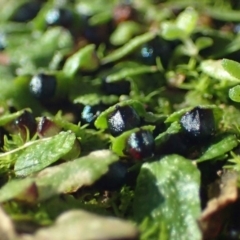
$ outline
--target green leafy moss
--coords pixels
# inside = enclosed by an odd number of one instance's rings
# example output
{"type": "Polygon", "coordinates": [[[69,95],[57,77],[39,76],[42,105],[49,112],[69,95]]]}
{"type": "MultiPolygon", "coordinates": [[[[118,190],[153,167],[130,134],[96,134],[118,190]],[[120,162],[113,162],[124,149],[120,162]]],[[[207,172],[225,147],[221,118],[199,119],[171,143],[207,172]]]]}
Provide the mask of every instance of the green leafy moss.
{"type": "MultiPolygon", "coordinates": [[[[83,231],[79,237],[94,233],[94,239],[140,239],[144,240],[213,239],[207,236],[213,221],[209,216],[209,224],[205,224],[206,229],[199,229],[196,222],[202,219],[200,205],[205,208],[216,189],[221,189],[219,173],[232,168],[240,177],[239,150],[240,126],[239,52],[240,48],[239,21],[240,4],[236,1],[219,0],[187,1],[168,0],[162,1],[153,0],[119,1],[115,0],[43,1],[37,16],[25,23],[17,22],[12,18],[18,9],[31,0],[12,1],[0,0],[1,15],[0,20],[0,196],[3,210],[7,213],[4,219],[12,218],[9,229],[14,229],[15,239],[22,240],[27,232],[29,239],[34,239],[45,234],[53,240],[59,240],[59,232],[64,233],[64,240],[71,239],[72,235],[83,231]],[[193,142],[182,129],[180,122],[181,116],[195,107],[205,108],[213,111],[216,129],[210,138],[193,142]],[[21,134],[14,122],[26,109],[31,111],[37,122],[45,116],[64,131],[50,138],[43,138],[37,133],[31,138],[22,139],[21,134]],[[126,141],[130,134],[143,129],[151,131],[155,139],[155,147],[152,151],[151,158],[144,159],[144,163],[130,161],[125,154],[126,141]],[[108,131],[108,117],[118,106],[131,106],[140,117],[140,126],[114,138],[108,131]],[[50,102],[45,99],[40,101],[32,96],[29,90],[29,83],[32,76],[42,73],[54,75],[57,80],[57,88],[50,102]],[[121,188],[110,191],[104,191],[98,187],[98,180],[117,176],[116,172],[110,172],[121,163],[126,167],[121,188]],[[61,26],[47,26],[46,13],[55,8],[65,9],[69,11],[72,24],[61,26]],[[83,125],[82,112],[85,105],[93,106],[100,105],[105,111],[101,109],[94,113],[95,123],[83,125]],[[88,230],[94,220],[101,227],[98,232],[88,230]],[[64,214],[68,220],[59,225],[60,214],[64,214]],[[112,94],[105,84],[116,86],[112,94]],[[108,219],[109,215],[124,219],[124,222],[114,219],[108,219]],[[122,82],[127,85],[127,92],[122,90],[122,82]],[[116,228],[110,227],[112,223],[116,224],[116,228]],[[76,220],[75,215],[84,219],[76,220]],[[85,229],[78,227],[84,223],[85,229]],[[182,155],[173,155],[175,151],[182,155]],[[73,209],[79,209],[71,215],[73,209]],[[31,227],[37,223],[37,229],[31,227]]],[[[238,225],[234,219],[235,205],[229,206],[227,201],[225,209],[227,218],[216,239],[224,237],[231,221],[238,225]]],[[[28,133],[28,123],[23,123],[24,127],[28,133]]],[[[221,215],[221,209],[216,208],[216,214],[221,215]]],[[[2,212],[0,208],[0,220],[2,212]]]]}

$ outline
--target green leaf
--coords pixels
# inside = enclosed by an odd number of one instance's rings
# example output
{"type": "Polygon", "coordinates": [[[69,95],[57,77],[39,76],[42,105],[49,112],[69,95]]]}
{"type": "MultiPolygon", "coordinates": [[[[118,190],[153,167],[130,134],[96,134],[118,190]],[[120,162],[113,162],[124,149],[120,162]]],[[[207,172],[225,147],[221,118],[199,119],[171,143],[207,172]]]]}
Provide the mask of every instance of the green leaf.
{"type": "Polygon", "coordinates": [[[110,107],[99,115],[94,124],[95,124],[96,128],[101,129],[106,129],[108,128],[107,117],[109,114],[115,110],[116,105],[120,106],[124,106],[129,105],[127,106],[132,106],[140,116],[144,116],[145,114],[145,110],[143,104],[138,101],[134,100],[128,100],[120,102],[115,105],[110,107]]]}
{"type": "Polygon", "coordinates": [[[157,71],[157,70],[156,66],[152,66],[140,65],[141,66],[131,67],[126,67],[115,73],[113,73],[107,76],[106,81],[107,82],[113,82],[118,81],[123,79],[127,79],[125,78],[130,77],[143,74],[149,73],[153,73],[157,71]]]}
{"type": "Polygon", "coordinates": [[[147,32],[130,40],[130,41],[123,46],[119,48],[102,59],[100,63],[105,64],[119,60],[132,52],[138,48],[143,44],[153,39],[156,35],[155,33],[151,32],[147,32]]]}
{"type": "MultiPolygon", "coordinates": [[[[25,149],[29,144],[29,142],[16,149],[9,151],[0,154],[0,173],[9,171],[10,167],[13,166],[16,161],[18,157],[25,149]]],[[[6,141],[5,143],[5,148],[6,146],[6,141]]],[[[31,143],[32,145],[32,142],[31,143]]]]}
{"type": "Polygon", "coordinates": [[[25,110],[22,110],[18,111],[14,113],[10,114],[6,114],[0,117],[0,126],[3,126],[7,124],[8,123],[9,123],[17,118],[23,114],[25,110]]]}
{"type": "Polygon", "coordinates": [[[1,78],[0,83],[1,81],[1,87],[4,83],[4,85],[8,85],[12,83],[12,79],[14,78],[14,75],[10,67],[5,67],[7,66],[0,65],[0,74],[1,78]]]}
{"type": "MultiPolygon", "coordinates": [[[[224,66],[223,68],[222,60],[205,60],[201,62],[200,67],[200,68],[203,72],[209,76],[219,80],[225,80],[235,82],[239,82],[240,80],[231,74],[229,73],[231,72],[226,71],[225,66],[226,68],[226,64],[224,62],[224,66]]],[[[229,65],[228,66],[229,68],[229,65]]]]}
{"type": "Polygon", "coordinates": [[[17,10],[22,5],[27,1],[25,0],[20,0],[17,2],[13,1],[15,0],[10,0],[7,2],[6,2],[3,0],[0,1],[1,11],[2,13],[0,17],[0,22],[3,22],[10,19],[14,16],[14,14],[17,10]]]}
{"type": "Polygon", "coordinates": [[[58,165],[59,166],[50,167],[40,172],[36,177],[36,184],[38,188],[40,200],[46,199],[54,195],[62,193],[71,193],[76,191],[83,186],[87,186],[91,185],[104,174],[108,171],[109,165],[118,160],[118,157],[109,150],[100,150],[91,153],[88,155],[69,162],[58,165]],[[48,191],[45,190],[48,189],[48,191]]]}
{"type": "Polygon", "coordinates": [[[80,103],[84,105],[88,105],[93,106],[98,104],[101,103],[108,105],[112,105],[118,102],[119,97],[115,95],[103,95],[100,93],[90,93],[88,94],[84,94],[77,97],[72,101],[75,103],[80,103]]]}
{"type": "Polygon", "coordinates": [[[229,105],[224,108],[222,119],[223,119],[222,122],[223,123],[222,128],[224,130],[234,129],[237,127],[235,126],[240,126],[240,112],[237,106],[229,105]]]}
{"type": "MultiPolygon", "coordinates": [[[[165,123],[171,123],[175,121],[179,121],[183,114],[184,114],[194,108],[192,107],[188,107],[186,108],[185,108],[175,112],[168,116],[168,117],[165,121],[165,123]]],[[[212,109],[214,114],[215,122],[217,123],[221,120],[222,114],[222,109],[221,109],[215,105],[199,105],[198,107],[205,109],[212,109]]]]}
{"type": "Polygon", "coordinates": [[[183,31],[177,27],[174,23],[170,22],[163,22],[161,25],[161,35],[164,39],[168,40],[172,40],[179,39],[183,36],[183,31]]]}
{"type": "Polygon", "coordinates": [[[96,70],[99,66],[99,61],[95,52],[95,45],[91,44],[81,48],[81,49],[68,58],[66,62],[63,67],[63,72],[69,77],[73,77],[79,69],[80,70],[87,71],[91,71],[96,70]]]}
{"type": "MultiPolygon", "coordinates": [[[[44,111],[44,107],[40,104],[40,102],[31,95],[29,91],[29,87],[30,76],[19,76],[15,78],[8,81],[0,81],[1,87],[0,101],[11,101],[11,102],[15,108],[19,109],[28,108],[32,110],[35,114],[40,114],[44,111]]],[[[0,72],[0,77],[2,77],[1,74],[0,72]]]]}
{"type": "Polygon", "coordinates": [[[36,188],[36,186],[33,179],[29,178],[25,178],[20,180],[18,179],[10,181],[0,189],[0,202],[5,202],[12,199],[15,199],[23,201],[30,202],[36,201],[38,194],[36,188]]]}
{"type": "Polygon", "coordinates": [[[238,85],[230,89],[229,90],[229,97],[232,101],[239,102],[240,102],[240,85],[238,85]]]}
{"type": "Polygon", "coordinates": [[[60,110],[56,115],[57,116],[51,117],[48,118],[50,119],[60,127],[64,129],[66,131],[70,131],[74,133],[77,137],[81,136],[83,130],[79,127],[81,126],[72,123],[63,118],[62,113],[60,110]]]}
{"type": "Polygon", "coordinates": [[[240,15],[239,17],[240,12],[239,10],[235,10],[228,8],[223,8],[222,6],[216,7],[218,6],[212,7],[208,7],[210,6],[206,7],[206,14],[210,14],[208,15],[214,18],[212,19],[215,19],[223,21],[232,22],[237,22],[237,24],[240,20],[240,15]]]}
{"type": "Polygon", "coordinates": [[[115,30],[110,37],[110,43],[116,46],[124,44],[128,42],[131,38],[135,36],[141,32],[141,26],[137,23],[133,21],[125,21],[119,24],[118,25],[115,30]]]}
{"type": "Polygon", "coordinates": [[[41,31],[45,30],[47,27],[46,20],[46,16],[48,12],[52,9],[52,3],[50,2],[46,2],[46,4],[42,5],[42,6],[36,17],[32,20],[32,24],[34,27],[34,29],[41,31]]]}
{"type": "Polygon", "coordinates": [[[144,117],[144,121],[150,123],[154,124],[162,122],[160,123],[164,123],[165,119],[166,121],[167,116],[165,115],[155,114],[151,112],[146,112],[144,117]]]}
{"type": "MultiPolygon", "coordinates": [[[[11,140],[7,139],[6,135],[4,141],[4,150],[8,150],[5,152],[0,154],[0,173],[9,171],[10,167],[12,167],[16,162],[19,157],[29,148],[31,149],[32,147],[35,149],[34,145],[40,144],[40,145],[47,140],[49,143],[49,140],[52,138],[38,140],[34,141],[29,141],[24,144],[22,142],[22,138],[18,135],[13,135],[11,140]]],[[[71,153],[72,149],[74,152],[74,143],[73,146],[67,153],[62,155],[62,157],[66,156],[66,154],[71,153]]],[[[25,164],[25,162],[22,163],[25,164]]]]}
{"type": "Polygon", "coordinates": [[[33,201],[40,201],[45,200],[55,195],[66,193],[71,193],[76,191],[83,186],[87,186],[91,185],[98,179],[108,171],[108,166],[117,161],[118,159],[117,155],[112,152],[108,150],[100,150],[92,152],[88,155],[69,162],[63,163],[57,166],[49,167],[43,170],[33,177],[29,178],[14,180],[10,181],[3,186],[0,191],[0,202],[4,202],[13,199],[20,199],[23,201],[29,201],[30,199],[33,201]],[[26,196],[23,194],[26,193],[26,196]]]}
{"type": "Polygon", "coordinates": [[[189,36],[194,30],[196,26],[198,19],[198,14],[193,8],[189,7],[190,8],[186,8],[183,12],[182,11],[179,15],[176,20],[176,26],[180,29],[181,29],[183,33],[181,34],[186,34],[184,35],[189,36]]]}
{"type": "Polygon", "coordinates": [[[232,76],[240,81],[240,63],[237,62],[232,60],[227,59],[223,59],[222,61],[222,65],[225,70],[232,76]]]}
{"type": "Polygon", "coordinates": [[[51,62],[52,58],[57,51],[65,51],[63,52],[68,53],[73,45],[73,41],[69,31],[65,30],[60,27],[54,27],[50,28],[37,38],[33,38],[29,37],[25,40],[23,44],[19,45],[15,48],[11,48],[7,49],[7,52],[11,58],[11,62],[15,65],[21,67],[18,71],[21,75],[26,74],[35,74],[37,69],[42,68],[47,68],[51,62]]]}
{"type": "Polygon", "coordinates": [[[172,122],[171,124],[166,131],[161,133],[155,138],[155,142],[156,146],[158,146],[162,144],[173,134],[175,134],[181,131],[181,125],[177,122],[172,122]]]}
{"type": "Polygon", "coordinates": [[[197,159],[197,162],[200,162],[209,160],[222,156],[227,153],[233,149],[238,146],[238,140],[235,134],[223,134],[225,135],[221,136],[214,141],[203,153],[201,157],[197,159]]]}
{"type": "Polygon", "coordinates": [[[127,131],[123,133],[119,136],[114,139],[113,138],[112,144],[112,148],[113,152],[114,152],[120,156],[125,156],[124,152],[125,146],[126,148],[126,143],[127,139],[132,133],[137,132],[142,129],[143,130],[153,131],[155,127],[150,125],[148,126],[144,126],[140,128],[137,128],[127,131]]]}
{"type": "Polygon", "coordinates": [[[212,46],[214,43],[213,39],[209,37],[199,37],[198,39],[197,37],[196,43],[195,41],[196,47],[197,47],[199,51],[208,47],[212,46]]]}
{"type": "Polygon", "coordinates": [[[97,26],[103,24],[104,24],[110,21],[112,17],[112,13],[110,9],[107,11],[106,12],[106,8],[105,11],[94,14],[92,17],[90,17],[88,21],[90,26],[97,26]]]}
{"type": "Polygon", "coordinates": [[[151,222],[158,225],[159,227],[155,229],[156,233],[154,239],[159,239],[160,234],[168,236],[168,240],[201,240],[201,234],[197,223],[197,219],[200,215],[201,208],[200,207],[199,193],[200,183],[200,174],[196,167],[189,160],[177,155],[170,155],[151,163],[145,163],[143,164],[138,178],[133,206],[133,214],[138,223],[142,222],[147,218],[149,218],[151,222]]]}
{"type": "Polygon", "coordinates": [[[187,8],[186,10],[181,13],[180,13],[175,22],[166,21],[161,24],[161,33],[162,37],[168,40],[182,39],[188,37],[194,30],[196,26],[198,18],[198,13],[192,8],[187,8]]]}
{"type": "Polygon", "coordinates": [[[50,138],[43,139],[32,142],[18,157],[15,164],[14,169],[16,176],[26,176],[35,172],[39,171],[60,159],[60,158],[66,154],[72,149],[74,142],[76,138],[74,133],[68,132],[62,132],[50,138]]]}
{"type": "Polygon", "coordinates": [[[168,116],[166,120],[165,119],[165,123],[171,123],[175,121],[178,121],[181,117],[181,116],[192,109],[192,107],[187,107],[189,108],[185,108],[178,111],[174,112],[168,116]]]}
{"type": "Polygon", "coordinates": [[[73,102],[76,104],[76,103],[80,103],[84,105],[96,105],[100,103],[101,99],[100,97],[99,99],[99,94],[95,93],[88,93],[90,94],[86,94],[76,97],[78,98],[75,98],[73,102]]]}

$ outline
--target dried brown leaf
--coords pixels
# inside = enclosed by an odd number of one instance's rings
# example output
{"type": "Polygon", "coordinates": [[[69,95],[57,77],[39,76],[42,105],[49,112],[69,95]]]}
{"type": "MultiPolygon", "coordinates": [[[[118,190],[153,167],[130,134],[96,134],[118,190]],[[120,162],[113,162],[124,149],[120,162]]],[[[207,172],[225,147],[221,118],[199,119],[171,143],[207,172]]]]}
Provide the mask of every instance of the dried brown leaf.
{"type": "Polygon", "coordinates": [[[16,236],[13,224],[11,220],[3,210],[0,206],[0,239],[3,240],[9,240],[16,239],[16,236]]]}
{"type": "Polygon", "coordinates": [[[204,239],[207,240],[214,239],[219,233],[226,219],[227,215],[227,210],[231,204],[232,204],[237,201],[238,196],[237,177],[238,179],[237,173],[232,171],[227,171],[222,174],[219,189],[220,187],[220,191],[219,196],[213,198],[208,202],[207,206],[202,213],[200,218],[199,220],[199,224],[203,232],[204,239]]]}
{"type": "Polygon", "coordinates": [[[136,227],[133,223],[112,217],[105,217],[80,210],[74,210],[64,213],[59,216],[54,225],[49,227],[45,227],[39,230],[33,235],[29,235],[20,240],[111,240],[118,239],[125,240],[123,239],[133,240],[138,238],[138,231],[136,227]]]}

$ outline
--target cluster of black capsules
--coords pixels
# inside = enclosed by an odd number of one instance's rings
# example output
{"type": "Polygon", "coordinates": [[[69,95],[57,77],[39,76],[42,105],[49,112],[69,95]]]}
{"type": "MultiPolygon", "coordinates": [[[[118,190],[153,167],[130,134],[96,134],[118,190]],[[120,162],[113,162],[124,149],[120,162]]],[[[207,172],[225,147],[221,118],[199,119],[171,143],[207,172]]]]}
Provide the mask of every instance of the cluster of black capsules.
{"type": "MultiPolygon", "coordinates": [[[[31,139],[36,133],[38,137],[43,138],[49,137],[53,136],[57,134],[61,131],[61,127],[60,127],[56,124],[49,118],[45,116],[41,117],[38,122],[34,117],[33,113],[28,110],[24,110],[23,113],[12,122],[10,122],[0,129],[2,134],[1,133],[1,137],[3,137],[5,133],[6,135],[13,134],[20,134],[21,137],[23,141],[27,141],[31,139]]],[[[1,143],[1,147],[3,147],[4,143],[2,138],[1,143]]]]}
{"type": "MultiPolygon", "coordinates": [[[[116,105],[116,109],[108,115],[108,127],[110,134],[115,137],[119,136],[124,132],[135,128],[139,128],[139,130],[130,134],[126,141],[126,146],[124,152],[129,158],[136,160],[140,160],[148,158],[155,154],[158,155],[176,153],[183,155],[187,155],[192,146],[196,145],[211,138],[215,131],[215,125],[214,116],[212,110],[197,107],[186,113],[180,118],[180,124],[182,128],[181,132],[174,134],[170,134],[166,140],[159,146],[155,146],[154,138],[162,131],[166,130],[167,126],[161,122],[154,132],[140,128],[145,125],[141,118],[133,107],[116,105]]],[[[118,23],[129,20],[137,21],[137,11],[129,4],[120,4],[113,10],[113,23],[102,26],[91,26],[87,23],[90,16],[84,16],[84,22],[81,34],[87,41],[97,44],[109,41],[109,35],[118,23]]],[[[158,56],[162,57],[161,60],[164,68],[168,65],[168,60],[177,42],[164,41],[161,37],[157,37],[143,45],[135,54],[134,59],[148,65],[154,65],[158,56]]],[[[59,87],[59,79],[54,74],[38,73],[32,77],[29,84],[29,88],[32,95],[37,99],[47,105],[54,98],[59,87]]],[[[27,111],[14,122],[17,127],[24,136],[27,126],[31,137],[37,132],[40,137],[51,136],[62,130],[46,117],[43,117],[37,124],[31,113],[27,111]]],[[[55,7],[47,13],[45,18],[46,26],[61,26],[70,30],[77,41],[78,36],[74,36],[75,33],[73,27],[76,16],[72,9],[63,7],[55,7]]],[[[115,183],[114,188],[121,185],[127,174],[127,165],[121,162],[118,162],[110,167],[110,170],[105,177],[104,189],[112,189],[111,183],[108,187],[107,182],[115,183]],[[121,180],[117,180],[111,181],[113,176],[121,180]]],[[[44,1],[36,0],[23,5],[16,12],[12,20],[20,22],[26,22],[32,20],[38,13],[44,1]],[[33,7],[37,9],[29,11],[28,9],[33,7]],[[32,14],[30,17],[28,13],[32,14]]],[[[107,95],[129,95],[131,89],[131,85],[129,81],[125,79],[120,81],[109,83],[106,78],[102,78],[101,91],[107,95]]],[[[77,117],[76,122],[81,121],[82,124],[89,124],[89,127],[94,127],[94,122],[101,112],[110,107],[103,104],[80,106],[81,115],[79,120],[77,117]]],[[[0,35],[0,46],[1,44],[1,38],[4,46],[5,37],[0,35]]],[[[73,110],[79,116],[79,108],[73,110]]]]}
{"type": "MultiPolygon", "coordinates": [[[[126,131],[133,129],[139,128],[139,131],[134,131],[127,137],[124,151],[127,159],[131,159],[132,163],[141,160],[146,160],[154,155],[177,154],[194,158],[195,151],[198,150],[204,145],[208,144],[214,135],[216,130],[215,117],[212,109],[196,107],[182,115],[179,122],[181,129],[178,133],[170,134],[161,145],[156,145],[154,139],[156,135],[167,129],[163,122],[156,127],[156,132],[147,130],[141,129],[143,122],[133,107],[128,105],[122,106],[116,105],[115,110],[107,115],[108,130],[112,136],[117,137],[126,131]]],[[[99,181],[104,188],[111,189],[122,186],[129,176],[127,169],[128,165],[125,163],[120,161],[112,165],[108,173],[99,181]]]]}
{"type": "MultiPolygon", "coordinates": [[[[92,26],[89,22],[90,16],[84,15],[84,13],[79,13],[71,7],[61,6],[54,6],[46,12],[44,19],[46,27],[59,26],[66,28],[71,32],[76,42],[76,50],[78,47],[79,37],[85,39],[84,41],[96,44],[103,43],[108,44],[110,34],[114,31],[117,25],[122,22],[132,20],[137,22],[141,22],[138,15],[139,15],[132,5],[128,3],[122,3],[115,6],[112,12],[112,17],[107,24],[92,26]]],[[[167,41],[158,36],[156,38],[146,43],[134,53],[133,59],[148,65],[155,65],[157,57],[161,56],[162,64],[166,67],[176,43],[167,41]]],[[[30,91],[36,98],[47,102],[53,98],[58,89],[59,81],[56,76],[51,75],[44,73],[39,73],[32,77],[30,84],[30,91]]],[[[41,0],[35,0],[33,1],[28,1],[23,4],[15,11],[10,20],[18,22],[27,22],[35,19],[43,6],[45,2],[41,0]]],[[[130,82],[125,79],[123,80],[112,83],[108,82],[106,78],[102,78],[102,85],[101,90],[106,94],[111,94],[119,96],[123,94],[128,95],[131,89],[130,82]]],[[[4,34],[0,32],[0,50],[4,49],[7,43],[4,34]]],[[[64,62],[67,58],[67,56],[63,60],[64,62]]],[[[61,64],[65,64],[62,61],[61,64]]]]}
{"type": "Polygon", "coordinates": [[[126,183],[130,183],[135,180],[133,176],[136,173],[129,173],[128,168],[137,160],[141,160],[152,156],[154,152],[154,138],[152,132],[148,130],[141,129],[142,119],[133,107],[129,105],[125,105],[123,106],[116,104],[114,110],[110,112],[107,116],[108,131],[112,136],[117,137],[127,131],[134,129],[138,129],[137,131],[133,131],[126,139],[126,145],[124,150],[125,156],[124,160],[128,159],[128,161],[119,161],[111,165],[108,172],[95,184],[101,189],[108,190],[115,190],[121,187],[126,183]]]}
{"type": "MultiPolygon", "coordinates": [[[[13,121],[0,128],[0,147],[2,148],[4,145],[4,135],[7,135],[9,138],[11,134],[20,134],[21,138],[22,138],[23,142],[27,141],[33,138],[36,134],[40,138],[44,138],[51,137],[59,133],[62,129],[62,128],[51,119],[49,117],[43,116],[38,119],[37,121],[33,114],[33,113],[28,110],[24,110],[22,114],[13,121]]],[[[80,149],[80,144],[78,140],[75,145],[79,145],[80,149]]]]}
{"type": "MultiPolygon", "coordinates": [[[[29,90],[33,97],[38,100],[47,107],[51,101],[55,99],[56,93],[58,90],[58,81],[61,81],[55,75],[51,74],[42,73],[38,73],[31,78],[29,82],[29,90]]],[[[92,105],[86,105],[74,104],[70,107],[73,111],[76,116],[76,122],[81,121],[81,124],[88,124],[90,128],[94,128],[94,122],[101,112],[107,109],[110,106],[102,103],[92,105]],[[81,112],[81,116],[79,116],[79,112],[81,112]]],[[[107,83],[105,78],[103,78],[102,82],[101,91],[107,95],[117,95],[115,96],[128,95],[130,92],[130,82],[126,80],[123,80],[112,83],[107,83]]],[[[61,100],[66,100],[65,98],[61,100]]]]}
{"type": "MultiPolygon", "coordinates": [[[[124,153],[126,155],[125,160],[128,159],[128,161],[119,161],[111,165],[108,173],[99,180],[96,185],[105,190],[116,190],[128,181],[128,179],[132,177],[128,172],[128,168],[133,164],[142,160],[146,160],[154,155],[160,155],[176,153],[182,155],[189,154],[195,146],[204,144],[210,141],[216,130],[213,110],[208,108],[196,107],[182,115],[179,121],[181,127],[181,131],[177,133],[169,135],[168,139],[160,146],[155,146],[154,138],[161,131],[163,131],[163,127],[155,133],[142,128],[144,122],[135,109],[129,105],[120,105],[116,104],[114,110],[110,112],[107,116],[108,131],[112,136],[117,137],[127,131],[135,129],[126,139],[124,153]]],[[[26,138],[28,133],[31,138],[37,133],[40,138],[53,136],[61,131],[61,127],[60,127],[50,119],[46,117],[41,117],[37,122],[32,113],[26,110],[13,123],[5,128],[1,128],[1,136],[10,133],[19,132],[24,140],[26,138]]],[[[80,147],[79,142],[75,142],[79,149],[80,147]]],[[[1,144],[3,147],[3,140],[1,137],[1,144]]],[[[73,155],[77,158],[76,154],[73,155]]]]}
{"type": "MultiPolygon", "coordinates": [[[[117,137],[127,131],[135,128],[139,128],[139,131],[131,133],[128,138],[125,153],[133,159],[138,160],[150,157],[156,152],[159,153],[160,151],[164,154],[175,153],[183,154],[180,145],[185,145],[185,148],[199,144],[208,142],[215,133],[216,130],[214,114],[212,109],[196,107],[182,115],[179,121],[182,130],[178,133],[170,134],[159,150],[154,147],[154,138],[162,131],[166,130],[166,126],[162,121],[160,125],[156,125],[155,131],[152,132],[148,130],[140,129],[144,125],[144,121],[133,107],[129,105],[123,105],[123,106],[116,104],[114,110],[110,112],[107,116],[108,131],[112,136],[117,137]]],[[[29,136],[31,137],[37,132],[40,137],[47,137],[52,136],[60,132],[61,128],[54,123],[53,121],[46,117],[41,117],[37,123],[33,115],[30,111],[25,110],[21,116],[20,116],[14,121],[12,129],[10,132],[19,131],[23,136],[26,135],[26,129],[27,127],[29,136]]],[[[82,113],[82,118],[86,120],[87,123],[93,124],[99,114],[105,110],[106,106],[101,108],[95,109],[87,104],[82,113]]]]}
{"type": "MultiPolygon", "coordinates": [[[[77,41],[79,37],[83,37],[90,42],[97,44],[104,42],[108,42],[109,38],[109,35],[119,23],[129,20],[133,20],[137,21],[138,18],[136,10],[131,6],[133,5],[127,3],[123,3],[116,5],[112,12],[112,16],[111,20],[104,24],[100,24],[96,26],[89,25],[89,20],[92,16],[92,12],[79,9],[74,9],[74,2],[69,2],[67,6],[63,5],[54,5],[47,11],[43,17],[45,27],[58,26],[64,27],[70,31],[77,41]]],[[[13,13],[10,17],[10,21],[23,23],[31,21],[35,19],[41,11],[46,3],[44,0],[30,0],[32,1],[27,1],[20,5],[13,13]]]]}
{"type": "MultiPolygon", "coordinates": [[[[114,111],[110,113],[107,117],[108,129],[112,136],[116,137],[129,130],[140,127],[142,122],[140,117],[136,111],[132,106],[122,106],[116,105],[114,111]]],[[[140,129],[136,132],[131,133],[127,139],[126,144],[126,148],[124,151],[126,155],[135,160],[141,160],[148,157],[152,157],[154,150],[154,138],[151,132],[152,131],[140,129]]]]}
{"type": "MultiPolygon", "coordinates": [[[[4,137],[5,135],[9,137],[10,137],[10,134],[15,134],[19,133],[24,142],[25,141],[29,138],[33,137],[36,133],[37,129],[37,123],[34,116],[33,115],[30,111],[25,110],[23,113],[12,122],[9,123],[4,126],[0,127],[0,144],[1,152],[4,145],[4,137]]],[[[10,111],[14,112],[17,110],[14,108],[10,108],[10,111]]]]}
{"type": "Polygon", "coordinates": [[[161,121],[160,128],[156,125],[156,132],[140,129],[144,121],[139,116],[133,107],[129,106],[122,106],[116,105],[114,111],[107,115],[108,129],[112,136],[116,137],[124,132],[135,128],[139,128],[139,130],[130,134],[126,142],[126,146],[124,153],[130,158],[134,160],[141,160],[155,155],[174,154],[172,153],[180,154],[185,156],[190,154],[193,147],[206,144],[210,141],[216,130],[215,121],[213,110],[208,108],[196,107],[182,115],[179,121],[181,127],[180,131],[174,134],[169,134],[167,138],[159,145],[155,146],[154,139],[158,134],[164,131],[164,123],[161,121]]]}

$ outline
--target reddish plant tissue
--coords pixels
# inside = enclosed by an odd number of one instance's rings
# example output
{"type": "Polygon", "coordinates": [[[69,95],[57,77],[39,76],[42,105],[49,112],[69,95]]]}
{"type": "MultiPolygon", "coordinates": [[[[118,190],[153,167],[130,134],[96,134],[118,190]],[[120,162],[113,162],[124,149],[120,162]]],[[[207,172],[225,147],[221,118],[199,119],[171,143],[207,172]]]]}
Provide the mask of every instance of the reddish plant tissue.
{"type": "Polygon", "coordinates": [[[145,158],[151,157],[153,155],[154,149],[155,143],[154,145],[154,140],[153,136],[151,132],[146,130],[141,130],[141,129],[137,132],[131,133],[127,140],[126,145],[125,153],[135,160],[141,160],[145,158]]]}

